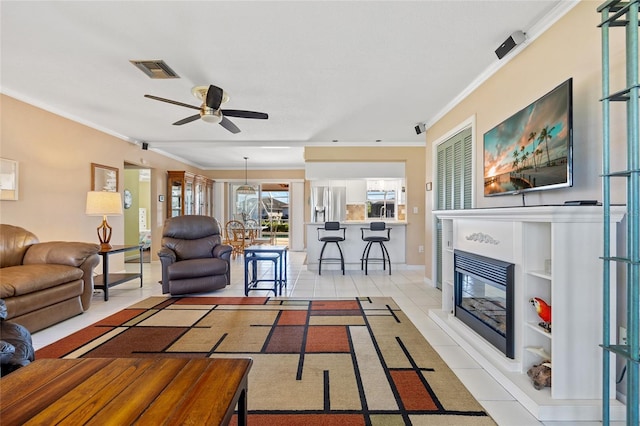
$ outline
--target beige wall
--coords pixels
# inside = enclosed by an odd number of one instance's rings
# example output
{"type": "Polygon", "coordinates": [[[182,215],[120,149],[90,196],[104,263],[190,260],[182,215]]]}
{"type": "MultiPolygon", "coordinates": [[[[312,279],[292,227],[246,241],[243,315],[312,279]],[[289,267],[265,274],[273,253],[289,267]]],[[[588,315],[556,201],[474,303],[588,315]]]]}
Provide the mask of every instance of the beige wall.
{"type": "MultiPolygon", "coordinates": [[[[364,162],[389,161],[400,161],[405,162],[407,203],[406,260],[407,265],[423,265],[425,257],[418,250],[419,245],[425,246],[425,183],[424,179],[425,173],[425,147],[382,147],[378,148],[370,147],[305,147],[305,161],[326,162],[347,162],[360,161],[364,162]],[[418,208],[418,214],[413,213],[414,206],[418,208]]],[[[309,198],[310,190],[308,182],[305,186],[305,217],[311,218],[309,198]]]]}
{"type": "MultiPolygon", "coordinates": [[[[426,159],[427,181],[434,180],[433,159],[433,147],[442,137],[468,119],[475,116],[475,144],[476,154],[474,159],[475,207],[522,206],[522,198],[518,196],[483,197],[483,134],[500,122],[546,93],[568,78],[573,77],[574,159],[574,183],[572,188],[530,193],[525,198],[527,205],[560,204],[568,200],[591,199],[602,200],[600,174],[602,167],[601,142],[602,138],[601,97],[601,34],[598,25],[600,18],[596,10],[600,2],[582,1],[447,114],[430,127],[426,133],[427,144],[426,159]]],[[[621,31],[612,30],[612,91],[624,86],[624,44],[621,31]]],[[[625,130],[624,114],[618,114],[612,140],[619,140],[625,130]]],[[[614,158],[613,169],[625,169],[626,155],[619,155],[614,158]]],[[[620,185],[614,191],[613,198],[614,202],[625,202],[624,188],[620,185]]],[[[426,277],[431,277],[431,244],[428,244],[426,277]]],[[[432,233],[432,219],[428,216],[426,234],[430,242],[432,233]]],[[[616,151],[625,153],[620,145],[613,145],[616,151]]],[[[612,109],[620,109],[615,104],[612,109]]]]}
{"type": "MultiPolygon", "coordinates": [[[[22,102],[2,94],[1,99],[0,157],[19,161],[19,181],[20,199],[16,201],[0,201],[0,222],[24,227],[38,236],[41,241],[62,240],[97,241],[96,228],[100,223],[101,218],[88,216],[85,213],[86,192],[90,190],[91,180],[91,162],[119,168],[119,192],[124,191],[124,162],[152,168],[151,200],[155,200],[166,191],[166,171],[172,169],[198,171],[192,167],[150,151],[144,151],[138,146],[22,102]]],[[[158,252],[164,215],[164,203],[156,203],[152,206],[150,226],[153,233],[152,253],[158,252]]],[[[112,244],[124,244],[124,216],[108,218],[113,230],[112,244]]],[[[117,258],[112,268],[118,268],[117,258]]]]}

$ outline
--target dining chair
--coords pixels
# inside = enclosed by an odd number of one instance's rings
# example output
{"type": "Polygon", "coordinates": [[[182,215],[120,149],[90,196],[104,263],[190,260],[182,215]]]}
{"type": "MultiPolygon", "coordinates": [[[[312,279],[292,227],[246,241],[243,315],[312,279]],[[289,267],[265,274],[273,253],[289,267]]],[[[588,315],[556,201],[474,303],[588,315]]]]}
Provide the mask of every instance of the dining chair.
{"type": "Polygon", "coordinates": [[[258,222],[257,220],[253,219],[247,219],[245,222],[245,227],[248,233],[249,237],[250,243],[260,245],[271,244],[271,237],[261,237],[261,231],[263,228],[258,222]]]}
{"type": "Polygon", "coordinates": [[[243,223],[239,221],[235,220],[231,220],[226,223],[225,227],[227,242],[232,248],[232,256],[234,259],[238,255],[243,255],[245,246],[247,241],[245,227],[243,223]]]}

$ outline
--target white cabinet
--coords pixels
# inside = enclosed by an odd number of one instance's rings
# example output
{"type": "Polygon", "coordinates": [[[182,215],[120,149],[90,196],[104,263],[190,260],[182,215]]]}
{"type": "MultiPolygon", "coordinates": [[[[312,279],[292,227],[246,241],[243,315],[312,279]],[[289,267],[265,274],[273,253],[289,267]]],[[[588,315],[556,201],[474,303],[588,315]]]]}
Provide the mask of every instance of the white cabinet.
{"type": "MultiPolygon", "coordinates": [[[[431,315],[463,347],[472,353],[475,359],[540,420],[599,420],[601,404],[602,351],[600,347],[602,332],[602,298],[601,282],[603,272],[601,256],[602,238],[602,208],[597,206],[543,206],[539,207],[437,211],[433,214],[442,220],[442,259],[443,297],[442,310],[431,315]],[[453,303],[453,249],[459,249],[515,264],[514,283],[514,323],[515,359],[511,360],[487,345],[486,341],[469,329],[451,314],[453,303]],[[539,363],[544,359],[526,348],[542,348],[551,355],[552,371],[552,387],[539,390],[534,389],[526,373],[532,365],[539,363]],[[552,328],[550,333],[543,330],[538,324],[540,320],[529,301],[533,297],[539,297],[552,305],[552,328]]],[[[612,247],[616,246],[615,224],[623,220],[624,208],[612,210],[612,247]]],[[[615,294],[611,294],[611,309],[615,313],[615,294]]],[[[611,270],[611,280],[615,283],[615,271],[611,270]]],[[[612,379],[611,395],[616,396],[612,379]]],[[[617,401],[612,401],[615,410],[617,401]]]]}
{"type": "Polygon", "coordinates": [[[347,180],[346,183],[346,204],[364,204],[366,200],[366,196],[367,184],[366,180],[347,180]]]}

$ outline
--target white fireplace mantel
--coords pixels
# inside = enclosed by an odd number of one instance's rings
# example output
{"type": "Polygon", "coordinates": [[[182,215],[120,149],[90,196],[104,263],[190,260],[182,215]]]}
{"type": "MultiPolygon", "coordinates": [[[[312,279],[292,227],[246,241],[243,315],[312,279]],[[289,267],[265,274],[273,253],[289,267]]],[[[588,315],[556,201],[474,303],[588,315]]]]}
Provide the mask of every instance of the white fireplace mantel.
{"type": "MultiPolygon", "coordinates": [[[[440,220],[441,231],[442,265],[434,265],[434,270],[441,267],[443,301],[441,310],[430,311],[430,316],[538,419],[544,421],[592,421],[601,419],[602,359],[601,341],[602,291],[603,210],[601,206],[567,206],[566,205],[433,211],[434,216],[440,220]],[[515,357],[512,361],[453,316],[453,250],[462,250],[514,264],[514,325],[515,357]],[[539,390],[534,389],[526,373],[531,366],[544,361],[531,348],[540,348],[552,355],[552,387],[539,390]],[[529,301],[533,297],[541,297],[552,305],[552,333],[543,332],[538,325],[539,319],[529,301]]],[[[611,210],[611,247],[616,247],[616,224],[623,220],[627,208],[614,206],[611,210]]],[[[618,401],[612,400],[612,418],[624,418],[624,408],[618,401]]],[[[611,395],[615,395],[615,374],[611,374],[611,395]]],[[[611,294],[611,309],[615,309],[615,294],[611,294]]],[[[611,268],[611,282],[615,282],[615,268],[611,268]]]]}
{"type": "MultiPolygon", "coordinates": [[[[475,219],[505,221],[534,222],[568,222],[573,223],[577,222],[582,223],[602,223],[603,219],[603,210],[602,206],[580,206],[550,205],[548,206],[514,207],[496,208],[488,208],[457,210],[443,210],[433,211],[434,216],[443,219],[475,219]]],[[[624,216],[626,211],[626,206],[614,206],[611,210],[611,218],[612,222],[620,222],[624,216]]]]}

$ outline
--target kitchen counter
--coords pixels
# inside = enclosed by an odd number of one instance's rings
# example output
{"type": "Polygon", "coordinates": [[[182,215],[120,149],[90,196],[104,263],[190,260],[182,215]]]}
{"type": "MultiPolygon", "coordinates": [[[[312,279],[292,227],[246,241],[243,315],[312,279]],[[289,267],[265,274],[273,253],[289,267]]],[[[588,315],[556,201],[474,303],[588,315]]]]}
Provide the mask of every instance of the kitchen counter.
{"type": "MultiPolygon", "coordinates": [[[[340,221],[340,224],[345,226],[348,225],[358,225],[362,227],[368,227],[371,222],[376,222],[372,220],[366,221],[356,220],[358,221],[340,221]]],[[[404,221],[388,221],[382,220],[388,227],[395,226],[406,226],[408,222],[404,221]]],[[[304,224],[309,225],[320,226],[320,227],[324,226],[324,222],[307,222],[304,224]]]]}
{"type": "MultiPolygon", "coordinates": [[[[361,228],[368,228],[371,221],[340,221],[341,226],[346,228],[345,241],[340,243],[345,261],[345,269],[352,270],[361,270],[361,256],[366,244],[361,238],[361,228]]],[[[406,238],[406,222],[396,221],[385,221],[387,227],[391,228],[390,239],[385,245],[390,255],[392,264],[405,264],[406,238]]],[[[307,270],[318,272],[319,258],[323,243],[319,241],[317,228],[323,228],[324,222],[310,222],[306,224],[307,230],[307,270]]],[[[335,244],[328,244],[324,254],[325,258],[340,257],[335,244]]],[[[340,270],[340,263],[323,263],[323,271],[330,270],[340,270]]],[[[370,257],[380,257],[379,245],[375,244],[371,251],[370,257]]],[[[369,263],[369,273],[378,269],[382,270],[382,265],[378,263],[369,263]]]]}

